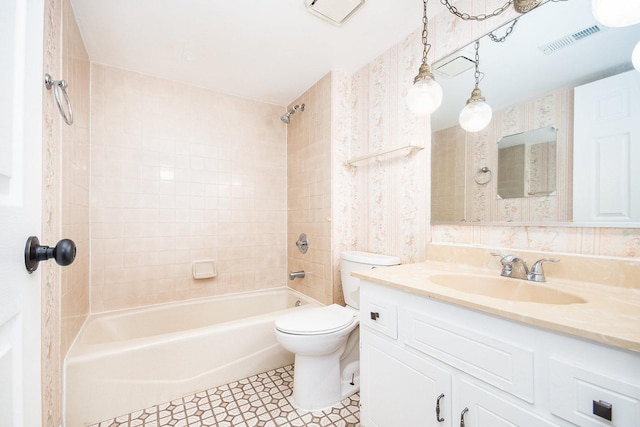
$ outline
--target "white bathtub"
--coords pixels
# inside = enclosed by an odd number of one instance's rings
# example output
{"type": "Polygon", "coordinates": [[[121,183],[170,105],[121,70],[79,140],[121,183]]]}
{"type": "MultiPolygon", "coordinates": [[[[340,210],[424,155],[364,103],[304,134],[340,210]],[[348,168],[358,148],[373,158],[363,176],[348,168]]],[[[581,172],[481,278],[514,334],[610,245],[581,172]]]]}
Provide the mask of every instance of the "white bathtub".
{"type": "Polygon", "coordinates": [[[294,355],[286,351],[275,341],[274,320],[286,312],[319,305],[315,300],[287,288],[269,290],[215,297],[112,312],[89,316],[65,359],[64,386],[65,427],[85,426],[183,396],[293,363],[294,355]],[[301,307],[296,307],[296,301],[301,301],[301,307]]]}

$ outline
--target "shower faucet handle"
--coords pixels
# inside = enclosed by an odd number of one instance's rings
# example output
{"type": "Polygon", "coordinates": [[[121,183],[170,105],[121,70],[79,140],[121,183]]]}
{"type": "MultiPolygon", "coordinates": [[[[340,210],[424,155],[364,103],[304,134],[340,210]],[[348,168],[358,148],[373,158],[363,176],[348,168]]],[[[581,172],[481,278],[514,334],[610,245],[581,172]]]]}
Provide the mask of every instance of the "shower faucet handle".
{"type": "Polygon", "coordinates": [[[301,253],[304,254],[308,251],[309,245],[309,241],[306,234],[305,233],[301,233],[298,239],[295,243],[301,253]]]}

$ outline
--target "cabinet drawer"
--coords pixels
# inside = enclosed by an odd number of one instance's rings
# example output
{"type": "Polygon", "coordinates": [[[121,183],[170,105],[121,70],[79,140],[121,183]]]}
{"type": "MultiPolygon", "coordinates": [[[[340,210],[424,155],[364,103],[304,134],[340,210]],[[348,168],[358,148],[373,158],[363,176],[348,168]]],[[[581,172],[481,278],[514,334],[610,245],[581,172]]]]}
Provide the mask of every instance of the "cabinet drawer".
{"type": "MultiPolygon", "coordinates": [[[[494,338],[501,333],[494,328],[492,337],[472,328],[468,325],[478,325],[489,326],[480,318],[461,319],[457,317],[450,318],[441,316],[435,317],[424,312],[407,309],[400,312],[400,328],[402,332],[402,338],[408,346],[442,361],[515,396],[529,403],[534,403],[534,380],[533,351],[510,342],[494,338]]],[[[464,316],[466,313],[460,312],[457,316],[464,316]]]]}
{"type": "Polygon", "coordinates": [[[360,324],[377,331],[396,340],[398,334],[397,329],[397,304],[391,303],[388,299],[374,298],[362,294],[360,309],[360,324]]]}
{"type": "Polygon", "coordinates": [[[360,325],[366,326],[391,338],[398,339],[398,302],[397,291],[361,279],[360,284],[360,325]]]}
{"type": "MultiPolygon", "coordinates": [[[[607,426],[623,426],[627,427],[640,426],[640,387],[626,383],[621,379],[612,378],[611,376],[574,366],[572,362],[566,362],[552,357],[549,362],[550,390],[550,404],[552,413],[571,422],[584,427],[607,426]],[[611,405],[611,420],[602,417],[594,414],[595,406],[600,402],[600,407],[611,405]]],[[[638,369],[638,366],[629,366],[628,369],[638,369]]],[[[606,418],[606,409],[601,409],[606,418]]]]}

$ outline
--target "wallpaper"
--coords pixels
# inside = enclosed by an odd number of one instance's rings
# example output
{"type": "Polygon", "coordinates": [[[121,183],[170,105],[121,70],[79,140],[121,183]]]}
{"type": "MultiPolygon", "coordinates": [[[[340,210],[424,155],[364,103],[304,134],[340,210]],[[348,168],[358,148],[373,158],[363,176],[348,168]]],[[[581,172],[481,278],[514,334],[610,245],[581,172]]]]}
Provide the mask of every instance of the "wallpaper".
{"type": "MultiPolygon", "coordinates": [[[[420,64],[421,56],[421,30],[417,29],[405,39],[380,55],[341,84],[347,93],[333,99],[335,109],[351,123],[343,123],[334,129],[334,173],[333,200],[340,213],[346,214],[337,226],[350,228],[340,246],[334,245],[335,250],[349,248],[400,256],[404,264],[425,259],[425,248],[428,242],[475,246],[487,246],[608,256],[640,258],[640,228],[581,227],[564,225],[526,226],[505,224],[483,225],[463,224],[430,226],[431,174],[431,140],[428,121],[413,117],[406,107],[404,99],[420,64]],[[409,143],[421,145],[425,149],[374,157],[347,168],[342,161],[345,154],[353,157],[409,143]]],[[[430,21],[429,35],[432,46],[429,61],[446,56],[513,18],[517,13],[511,8],[498,17],[483,21],[464,21],[453,16],[442,5],[434,4],[435,15],[430,21]]],[[[541,198],[532,206],[525,206],[508,199],[493,203],[487,188],[476,188],[472,209],[477,219],[488,219],[490,213],[503,221],[540,221],[552,216],[568,215],[569,199],[557,206],[548,198],[541,198]]],[[[541,99],[535,102],[532,122],[524,120],[520,110],[506,111],[499,133],[506,134],[529,125],[540,127],[554,114],[553,104],[570,102],[561,96],[560,100],[541,99]]],[[[458,8],[476,14],[493,12],[502,2],[477,0],[457,2],[458,8]]],[[[481,132],[476,138],[474,168],[479,168],[488,161],[486,146],[489,135],[481,132]]],[[[558,179],[559,193],[570,190],[570,171],[565,169],[558,179]]],[[[559,164],[570,151],[564,148],[560,153],[559,164]]]]}

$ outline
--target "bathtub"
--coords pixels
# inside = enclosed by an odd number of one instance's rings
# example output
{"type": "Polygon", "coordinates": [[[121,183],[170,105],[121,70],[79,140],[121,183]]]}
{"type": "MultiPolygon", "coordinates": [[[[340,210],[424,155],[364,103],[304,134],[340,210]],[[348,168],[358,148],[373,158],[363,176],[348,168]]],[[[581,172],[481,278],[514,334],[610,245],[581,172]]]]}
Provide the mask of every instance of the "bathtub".
{"type": "Polygon", "coordinates": [[[273,329],[275,319],[288,312],[320,305],[318,302],[288,288],[275,289],[215,297],[98,314],[89,316],[65,359],[64,370],[64,415],[66,427],[84,426],[142,409],[202,390],[214,387],[293,363],[294,355],[284,350],[276,341],[273,329]]]}

